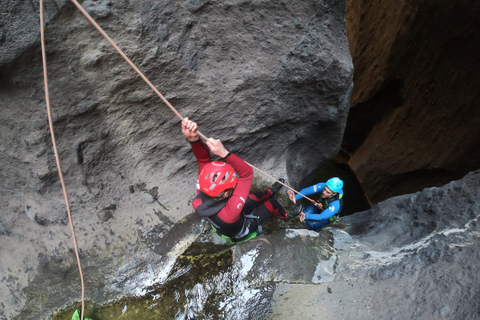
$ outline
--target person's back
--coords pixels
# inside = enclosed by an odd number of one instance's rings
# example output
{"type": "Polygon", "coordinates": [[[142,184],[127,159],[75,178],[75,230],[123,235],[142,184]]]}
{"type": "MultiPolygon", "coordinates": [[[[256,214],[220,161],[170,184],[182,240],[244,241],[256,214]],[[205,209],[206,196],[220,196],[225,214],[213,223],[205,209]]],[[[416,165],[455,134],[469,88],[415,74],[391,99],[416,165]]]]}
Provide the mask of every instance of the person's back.
{"type": "Polygon", "coordinates": [[[198,136],[196,123],[186,118],[182,122],[182,131],[191,145],[199,167],[199,174],[197,182],[197,195],[192,203],[197,214],[208,219],[219,235],[238,241],[245,239],[250,234],[257,231],[265,219],[273,213],[278,217],[285,219],[289,213],[274,199],[270,199],[272,195],[271,189],[250,194],[250,189],[253,177],[253,168],[235,154],[228,152],[223,145],[220,140],[209,138],[205,144],[198,136]],[[210,161],[210,151],[217,156],[221,157],[223,161],[210,161]]]}

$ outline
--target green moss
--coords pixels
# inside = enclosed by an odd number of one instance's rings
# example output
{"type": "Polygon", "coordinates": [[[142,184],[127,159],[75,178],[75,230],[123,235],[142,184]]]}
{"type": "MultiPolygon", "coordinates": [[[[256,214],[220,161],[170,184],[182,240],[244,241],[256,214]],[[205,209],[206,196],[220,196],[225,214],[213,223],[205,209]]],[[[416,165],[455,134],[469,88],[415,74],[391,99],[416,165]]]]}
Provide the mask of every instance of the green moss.
{"type": "MultiPolygon", "coordinates": [[[[232,264],[232,252],[229,245],[216,245],[209,243],[194,243],[187,251],[177,258],[169,277],[169,281],[161,285],[147,288],[148,294],[141,297],[135,297],[123,298],[106,305],[100,305],[90,302],[86,302],[85,316],[97,320],[139,320],[175,319],[177,314],[183,313],[187,300],[185,293],[190,290],[198,283],[212,282],[213,278],[222,272],[226,272],[232,264]]],[[[51,320],[71,320],[74,310],[81,308],[81,304],[77,303],[55,314],[51,320]]],[[[215,310],[207,305],[218,305],[218,298],[211,294],[207,299],[205,310],[215,310]]]]}

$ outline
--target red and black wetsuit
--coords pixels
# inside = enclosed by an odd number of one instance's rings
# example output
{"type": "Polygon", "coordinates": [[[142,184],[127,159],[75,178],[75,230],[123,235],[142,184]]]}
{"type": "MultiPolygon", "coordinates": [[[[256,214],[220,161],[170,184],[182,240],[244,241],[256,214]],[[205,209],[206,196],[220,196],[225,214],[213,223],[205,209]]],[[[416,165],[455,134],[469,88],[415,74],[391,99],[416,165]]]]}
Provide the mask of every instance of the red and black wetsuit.
{"type": "MultiPolygon", "coordinates": [[[[260,224],[272,213],[279,217],[284,218],[286,213],[282,206],[274,199],[268,200],[272,193],[268,189],[262,192],[258,192],[254,194],[250,194],[250,189],[253,177],[253,168],[235,154],[229,153],[223,160],[229,163],[238,172],[238,180],[232,195],[228,198],[217,201],[200,191],[199,185],[197,179],[197,195],[192,203],[195,210],[200,216],[208,218],[215,227],[219,234],[236,239],[240,239],[245,236],[250,232],[255,231],[260,224]],[[245,213],[253,215],[257,219],[245,219],[245,213]]],[[[198,164],[200,173],[204,166],[211,161],[209,147],[200,139],[191,143],[191,145],[198,164]]]]}

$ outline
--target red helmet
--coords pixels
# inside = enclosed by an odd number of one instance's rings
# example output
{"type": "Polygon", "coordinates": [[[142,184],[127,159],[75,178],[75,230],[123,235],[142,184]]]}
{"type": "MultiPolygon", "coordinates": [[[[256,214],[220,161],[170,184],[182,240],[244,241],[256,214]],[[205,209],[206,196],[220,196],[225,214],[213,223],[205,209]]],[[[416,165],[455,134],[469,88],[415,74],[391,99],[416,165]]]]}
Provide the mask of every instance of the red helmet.
{"type": "Polygon", "coordinates": [[[205,165],[200,173],[198,180],[199,180],[200,190],[209,196],[213,197],[217,197],[224,191],[228,189],[233,188],[236,186],[238,178],[236,173],[232,166],[224,162],[218,161],[214,161],[205,165]]]}

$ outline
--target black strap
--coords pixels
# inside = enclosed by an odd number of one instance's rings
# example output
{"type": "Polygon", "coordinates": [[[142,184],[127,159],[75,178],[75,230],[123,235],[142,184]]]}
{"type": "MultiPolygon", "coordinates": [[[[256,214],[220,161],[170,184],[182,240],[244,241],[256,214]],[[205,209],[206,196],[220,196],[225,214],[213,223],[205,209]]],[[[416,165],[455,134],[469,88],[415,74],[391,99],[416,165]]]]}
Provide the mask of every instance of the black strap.
{"type": "Polygon", "coordinates": [[[228,154],[224,157],[220,159],[224,160],[232,154],[233,153],[229,152],[228,153],[228,154]]]}

